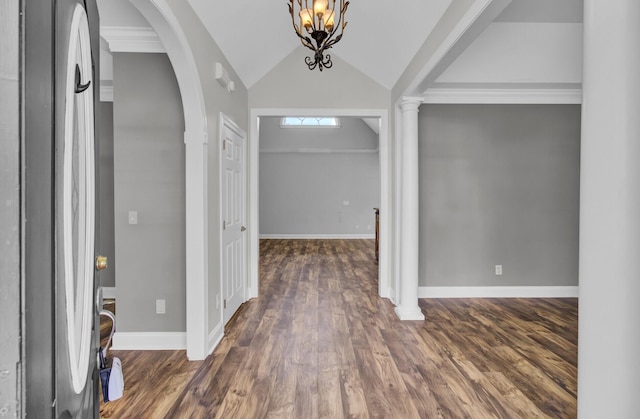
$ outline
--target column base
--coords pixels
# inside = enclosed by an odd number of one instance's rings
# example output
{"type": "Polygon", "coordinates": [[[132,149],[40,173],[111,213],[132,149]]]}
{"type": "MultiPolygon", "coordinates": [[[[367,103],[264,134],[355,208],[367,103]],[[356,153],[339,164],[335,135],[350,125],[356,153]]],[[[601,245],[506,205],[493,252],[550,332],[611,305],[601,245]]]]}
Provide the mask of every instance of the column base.
{"type": "Polygon", "coordinates": [[[399,306],[395,307],[395,311],[400,320],[405,321],[421,321],[425,320],[424,314],[422,312],[419,307],[415,306],[415,307],[406,308],[399,306]]]}

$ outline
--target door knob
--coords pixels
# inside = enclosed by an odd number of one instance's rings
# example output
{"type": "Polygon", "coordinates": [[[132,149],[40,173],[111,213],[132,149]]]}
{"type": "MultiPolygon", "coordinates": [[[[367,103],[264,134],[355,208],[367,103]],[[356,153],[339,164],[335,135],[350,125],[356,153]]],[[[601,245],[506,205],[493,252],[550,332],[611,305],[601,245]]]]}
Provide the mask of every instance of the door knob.
{"type": "Polygon", "coordinates": [[[244,226],[241,227],[241,232],[242,232],[246,231],[246,227],[244,226]]]}
{"type": "Polygon", "coordinates": [[[98,271],[108,268],[107,257],[98,255],[96,259],[96,268],[98,271]]]}

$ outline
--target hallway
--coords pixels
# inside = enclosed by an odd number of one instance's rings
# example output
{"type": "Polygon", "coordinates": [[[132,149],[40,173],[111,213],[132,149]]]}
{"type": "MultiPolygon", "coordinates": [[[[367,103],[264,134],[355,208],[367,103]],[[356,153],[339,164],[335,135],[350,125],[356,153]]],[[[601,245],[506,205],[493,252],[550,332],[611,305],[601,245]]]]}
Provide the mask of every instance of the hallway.
{"type": "Polygon", "coordinates": [[[245,303],[227,326],[225,338],[207,360],[189,363],[183,351],[134,352],[130,351],[109,352],[122,359],[126,383],[124,398],[101,406],[101,417],[126,418],[245,418],[266,417],[301,418],[382,417],[386,418],[485,417],[576,417],[577,381],[577,299],[538,299],[420,300],[426,322],[399,322],[389,301],[377,297],[377,271],[372,240],[263,240],[260,244],[260,297],[245,303]]]}

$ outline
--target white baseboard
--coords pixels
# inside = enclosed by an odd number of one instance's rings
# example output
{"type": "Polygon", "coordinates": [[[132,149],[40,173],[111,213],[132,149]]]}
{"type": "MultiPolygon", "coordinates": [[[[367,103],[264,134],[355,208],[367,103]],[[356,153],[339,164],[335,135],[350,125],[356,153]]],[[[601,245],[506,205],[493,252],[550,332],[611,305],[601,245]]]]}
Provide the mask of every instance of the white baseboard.
{"type": "Polygon", "coordinates": [[[102,293],[103,299],[115,299],[116,297],[116,288],[114,287],[101,287],[102,289],[102,293]]]}
{"type": "Polygon", "coordinates": [[[579,286],[501,286],[467,287],[461,286],[459,287],[419,287],[418,294],[418,298],[578,298],[579,290],[579,286]]]}
{"type": "Polygon", "coordinates": [[[100,88],[100,101],[103,102],[113,102],[114,100],[114,90],[112,85],[110,86],[105,86],[101,85],[100,88]]]}
{"type": "Polygon", "coordinates": [[[421,321],[425,320],[425,316],[417,305],[413,311],[403,311],[401,307],[396,307],[395,310],[396,314],[400,320],[405,321],[421,321]]]}
{"type": "Polygon", "coordinates": [[[344,239],[375,239],[375,233],[371,233],[369,234],[261,234],[259,239],[344,239]]]}
{"type": "Polygon", "coordinates": [[[208,340],[209,349],[208,354],[211,354],[216,348],[223,338],[224,336],[224,328],[221,320],[216,327],[210,332],[208,340]]]}
{"type": "Polygon", "coordinates": [[[186,350],[186,332],[116,332],[113,337],[113,343],[112,350],[186,350]]]}

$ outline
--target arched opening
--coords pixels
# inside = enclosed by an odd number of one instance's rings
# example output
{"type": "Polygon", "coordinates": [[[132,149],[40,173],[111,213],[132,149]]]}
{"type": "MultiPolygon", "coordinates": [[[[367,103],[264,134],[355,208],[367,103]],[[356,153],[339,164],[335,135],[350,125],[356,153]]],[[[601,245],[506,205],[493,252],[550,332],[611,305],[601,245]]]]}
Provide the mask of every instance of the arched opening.
{"type": "Polygon", "coordinates": [[[187,357],[191,360],[203,359],[208,355],[207,340],[208,333],[207,314],[207,282],[208,270],[207,247],[207,221],[208,213],[206,191],[207,157],[207,118],[203,92],[195,60],[185,35],[167,2],[161,0],[132,0],[132,4],[138,9],[157,33],[163,44],[174,69],[182,98],[185,126],[185,147],[186,171],[185,175],[186,193],[185,197],[186,229],[186,335],[187,357]]]}

